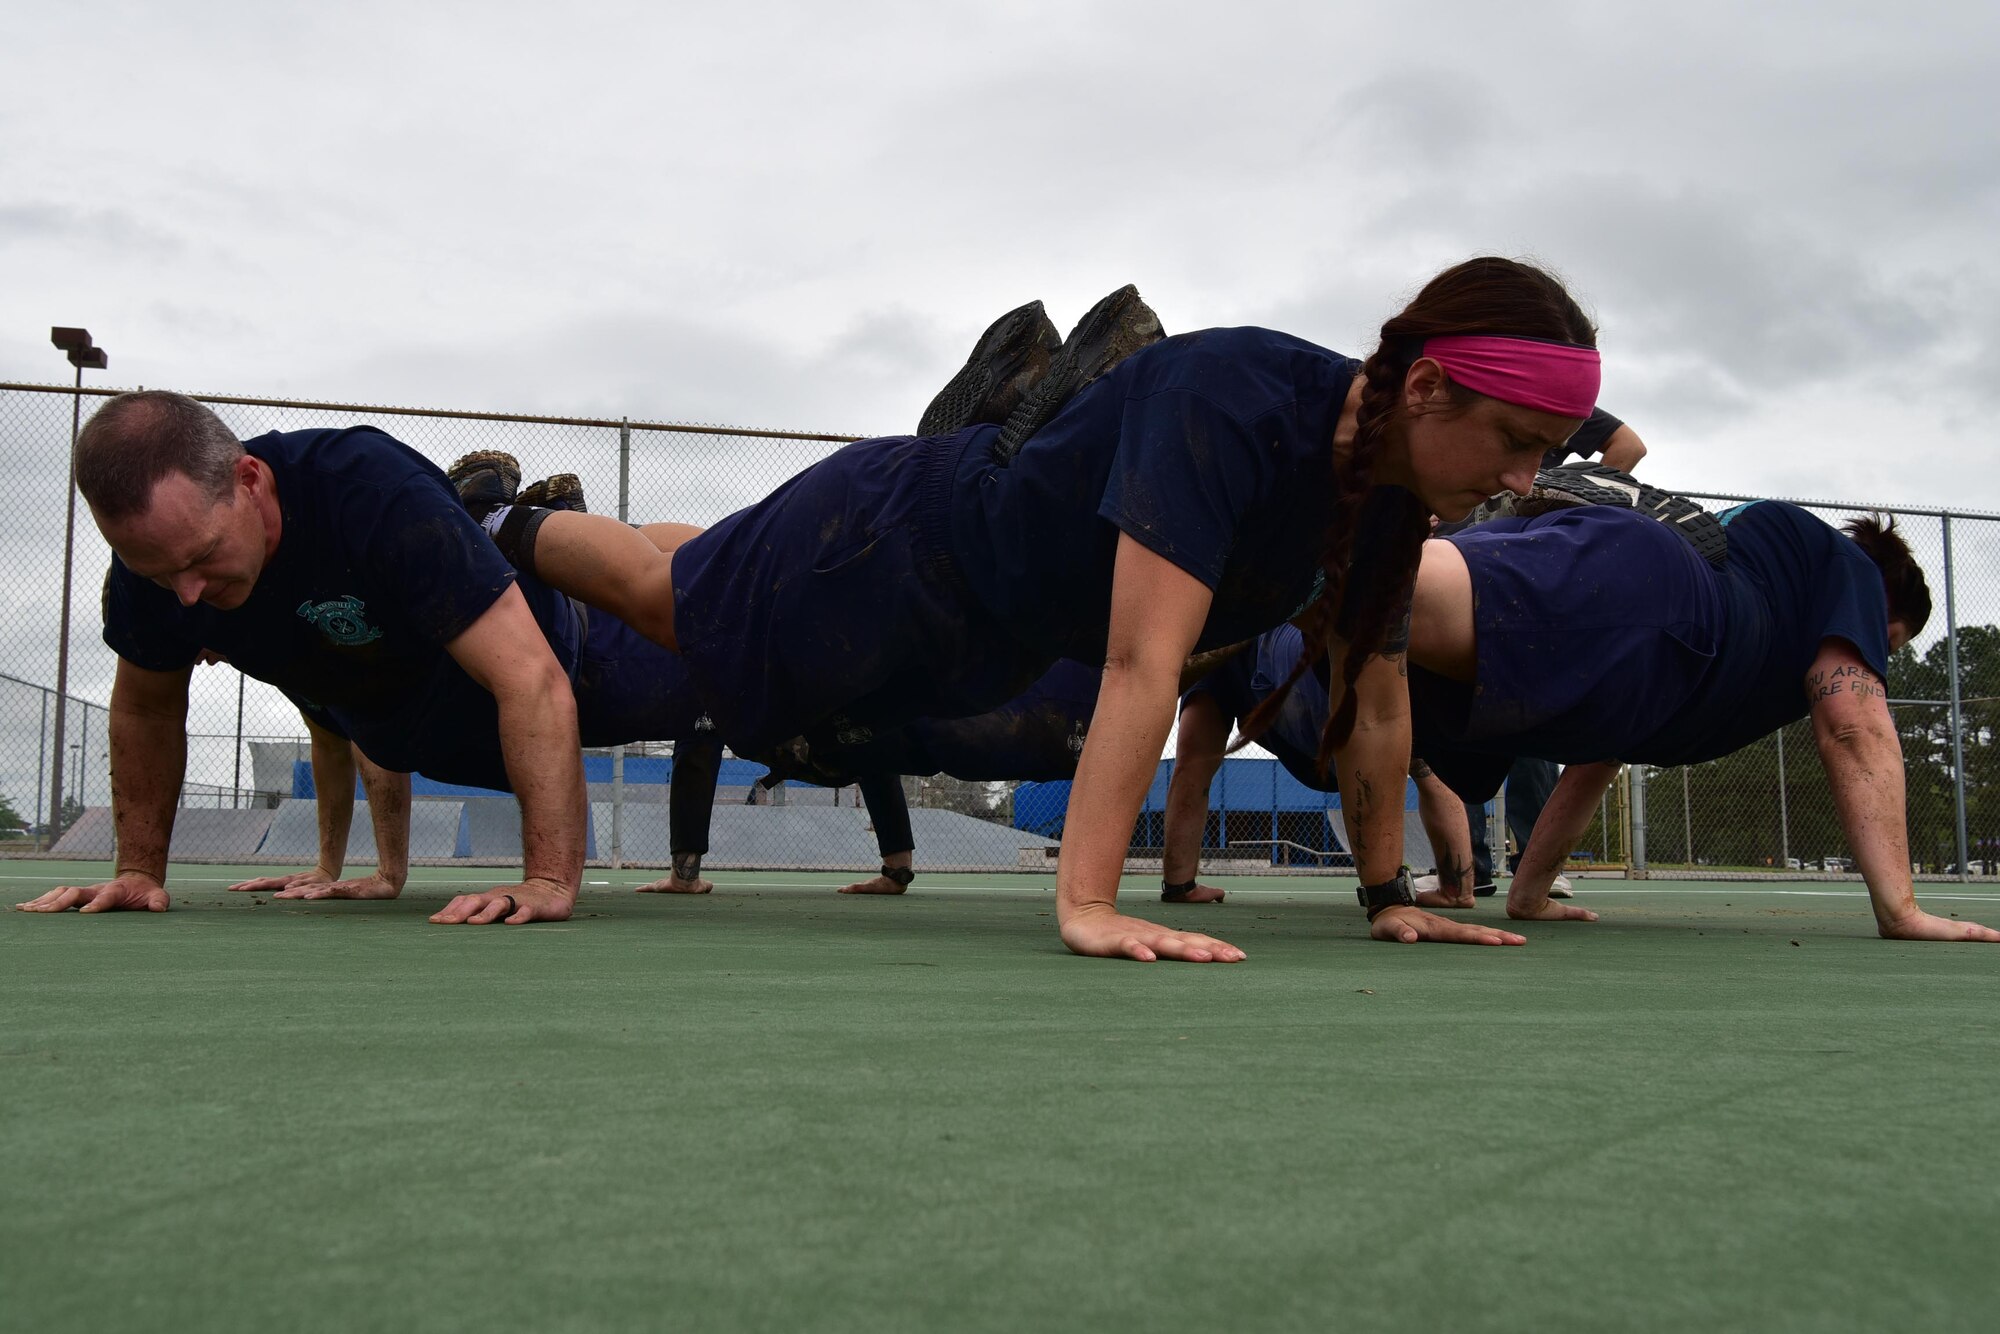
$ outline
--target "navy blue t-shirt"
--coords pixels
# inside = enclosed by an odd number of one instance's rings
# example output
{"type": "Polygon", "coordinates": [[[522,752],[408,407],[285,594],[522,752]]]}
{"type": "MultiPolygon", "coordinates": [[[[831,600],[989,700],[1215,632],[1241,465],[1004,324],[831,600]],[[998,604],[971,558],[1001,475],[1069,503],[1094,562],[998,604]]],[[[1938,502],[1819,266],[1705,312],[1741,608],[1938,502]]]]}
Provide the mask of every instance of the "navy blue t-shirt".
{"type": "Polygon", "coordinates": [[[1810,712],[1803,681],[1825,638],[1846,640],[1875,672],[1886,677],[1889,654],[1886,593],[1879,569],[1857,544],[1809,512],[1783,501],[1754,501],[1721,514],[1729,535],[1728,558],[1717,579],[1724,599],[1720,652],[1696,691],[1671,724],[1620,758],[1667,765],[1711,759],[1732,753],[1810,712]]]}
{"type": "MultiPolygon", "coordinates": [[[[123,658],[150,671],[174,671],[191,664],[208,647],[245,673],[330,716],[378,765],[408,771],[428,732],[460,714],[469,691],[492,702],[444,650],[516,582],[516,573],[469,516],[440,469],[374,427],[359,427],[269,434],[245,442],[245,450],[272,468],[282,520],[279,545],[240,608],[182,607],[172,592],[132,573],[114,555],[104,586],[104,642],[123,658]]],[[[578,627],[572,604],[544,586],[523,584],[523,591],[566,671],[576,662],[578,627]]]]}
{"type": "Polygon", "coordinates": [[[1585,458],[1600,452],[1611,437],[1624,425],[1623,421],[1601,408],[1595,408],[1590,415],[1562,445],[1545,452],[1540,467],[1547,468],[1559,466],[1572,457],[1585,458]]]}
{"type": "Polygon", "coordinates": [[[980,603],[1018,639],[1055,657],[1103,661],[1115,551],[1121,530],[1210,587],[1215,597],[1197,651],[1239,643],[1289,618],[1311,594],[1333,507],[1332,442],[1358,362],[1290,336],[1256,328],[1232,328],[1178,335],[1140,350],[1086,388],[1004,466],[979,449],[967,450],[953,489],[952,544],[965,580],[980,603]]]}

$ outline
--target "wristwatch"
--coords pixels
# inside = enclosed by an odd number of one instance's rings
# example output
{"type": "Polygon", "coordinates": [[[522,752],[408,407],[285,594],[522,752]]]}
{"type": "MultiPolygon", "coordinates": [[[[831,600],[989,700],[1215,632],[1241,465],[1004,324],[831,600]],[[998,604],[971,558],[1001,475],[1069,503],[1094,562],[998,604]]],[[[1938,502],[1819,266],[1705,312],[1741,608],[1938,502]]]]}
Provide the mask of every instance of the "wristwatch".
{"type": "Polygon", "coordinates": [[[1387,908],[1399,906],[1414,906],[1415,900],[1410,884],[1408,867],[1404,866],[1392,880],[1375,885],[1362,885],[1356,889],[1358,901],[1367,911],[1368,920],[1372,922],[1379,913],[1387,908]]]}

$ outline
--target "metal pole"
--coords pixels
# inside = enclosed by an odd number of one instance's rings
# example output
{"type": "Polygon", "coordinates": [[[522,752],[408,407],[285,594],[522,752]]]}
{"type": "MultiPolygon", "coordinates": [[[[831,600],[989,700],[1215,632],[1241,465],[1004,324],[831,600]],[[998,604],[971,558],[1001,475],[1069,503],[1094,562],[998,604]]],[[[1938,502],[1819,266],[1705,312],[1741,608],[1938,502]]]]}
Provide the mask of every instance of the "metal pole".
{"type": "Polygon", "coordinates": [[[1496,881],[1506,868],[1506,785],[1504,781],[1492,799],[1492,809],[1487,828],[1487,840],[1491,873],[1496,881]]]}
{"type": "MultiPolygon", "coordinates": [[[[41,700],[41,722],[38,737],[38,775],[35,790],[37,807],[45,789],[48,737],[48,704],[49,692],[44,687],[41,700]]],[[[40,820],[38,811],[31,816],[42,826],[35,839],[36,852],[45,851],[44,840],[50,837],[50,826],[40,820]]]]}
{"type": "Polygon", "coordinates": [[[1646,782],[1644,764],[1636,763],[1630,766],[1631,834],[1631,868],[1628,873],[1628,879],[1648,879],[1647,850],[1646,782]]]}
{"type": "Polygon", "coordinates": [[[1775,734],[1777,753],[1777,790],[1779,810],[1781,845],[1780,870],[1790,870],[1788,810],[1788,798],[1785,766],[1784,731],[1782,725],[1775,734]]]}
{"type": "Polygon", "coordinates": [[[76,439],[84,421],[84,367],[76,367],[76,392],[70,396],[70,511],[62,527],[62,628],[56,632],[56,742],[48,776],[48,837],[57,839],[62,833],[62,750],[70,700],[70,574],[76,565],[76,439]]]}
{"type": "Polygon", "coordinates": [[[87,801],[88,722],[90,711],[87,704],[82,713],[82,724],[78,746],[79,750],[76,779],[78,804],[81,808],[87,801]]]}
{"type": "Polygon", "coordinates": [[[1962,737],[1961,688],[1957,643],[1957,625],[1955,611],[1955,583],[1951,533],[1951,514],[1945,513],[1941,519],[1943,550],[1947,646],[1950,691],[1949,695],[1958,876],[1961,882],[1969,878],[1965,780],[1962,737]]]}
{"type": "Polygon", "coordinates": [[[238,693],[236,705],[236,741],[234,775],[232,798],[232,809],[238,808],[241,791],[245,681],[243,674],[238,671],[238,693]]]}
{"type": "Polygon", "coordinates": [[[1689,777],[1691,766],[1683,765],[1684,851],[1686,862],[1690,869],[1696,864],[1692,849],[1692,835],[1690,781],[1689,777]]]}
{"type": "Polygon", "coordinates": [[[1610,786],[1608,785],[1600,800],[1600,825],[1602,837],[1603,862],[1612,862],[1612,845],[1608,802],[1610,786]]]}
{"type": "MultiPolygon", "coordinates": [[[[621,869],[623,858],[623,830],[625,799],[625,748],[622,744],[612,747],[612,812],[610,845],[608,861],[611,869],[621,869]]],[[[619,431],[619,451],[617,516],[620,522],[629,522],[630,460],[630,425],[628,418],[621,420],[619,431]]]]}

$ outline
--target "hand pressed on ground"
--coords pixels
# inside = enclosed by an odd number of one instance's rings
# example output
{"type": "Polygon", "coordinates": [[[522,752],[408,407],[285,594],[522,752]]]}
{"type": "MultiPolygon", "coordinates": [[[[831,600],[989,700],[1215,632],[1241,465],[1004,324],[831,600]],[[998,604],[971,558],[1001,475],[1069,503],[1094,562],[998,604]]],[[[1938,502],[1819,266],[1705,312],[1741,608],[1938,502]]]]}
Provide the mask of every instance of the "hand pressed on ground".
{"type": "Polygon", "coordinates": [[[432,923],[481,925],[502,922],[513,925],[536,921],[559,921],[569,919],[573,910],[574,891],[548,880],[535,879],[478,893],[455,896],[445,907],[429,919],[432,923]],[[510,898],[514,906],[509,910],[510,898]]]}
{"type": "Polygon", "coordinates": [[[1201,933],[1177,931],[1140,918],[1119,914],[1108,903],[1093,910],[1081,910],[1062,922],[1060,929],[1064,943],[1076,954],[1094,957],[1124,958],[1138,961],[1237,962],[1246,958],[1244,951],[1224,941],[1201,933]]]}
{"type": "Polygon", "coordinates": [[[345,879],[332,878],[322,869],[252,879],[227,886],[229,892],[270,892],[275,899],[312,900],[329,899],[384,900],[399,898],[402,886],[400,881],[393,881],[378,871],[368,876],[345,879]]]}
{"type": "Polygon", "coordinates": [[[1525,945],[1526,938],[1514,933],[1473,923],[1461,922],[1438,916],[1415,907],[1393,907],[1380,912],[1369,926],[1373,939],[1405,944],[1423,941],[1438,943],[1459,943],[1479,945],[1525,945]]]}
{"type": "Polygon", "coordinates": [[[141,911],[162,912],[169,911],[170,897],[160,882],[149,875],[137,872],[125,872],[109,881],[87,886],[59,886],[36,898],[15,906],[18,911],[57,913],[75,908],[84,913],[115,911],[141,911]]]}

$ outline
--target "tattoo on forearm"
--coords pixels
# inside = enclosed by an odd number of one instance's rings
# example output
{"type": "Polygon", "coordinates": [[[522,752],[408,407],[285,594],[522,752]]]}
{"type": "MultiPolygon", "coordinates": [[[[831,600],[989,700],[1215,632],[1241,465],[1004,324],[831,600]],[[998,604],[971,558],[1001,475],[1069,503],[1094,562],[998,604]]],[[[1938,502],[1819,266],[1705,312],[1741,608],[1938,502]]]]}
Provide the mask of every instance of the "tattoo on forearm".
{"type": "Polygon", "coordinates": [[[1418,779],[1426,779],[1433,776],[1433,770],[1421,757],[1413,758],[1409,771],[1411,777],[1418,779]]]}
{"type": "Polygon", "coordinates": [[[673,853],[672,860],[672,867],[675,878],[683,882],[693,882],[699,879],[702,865],[702,854],[693,852],[673,853]]]}
{"type": "Polygon", "coordinates": [[[1448,853],[1440,853],[1439,873],[1442,884],[1455,888],[1466,888],[1472,885],[1471,875],[1473,868],[1470,861],[1461,861],[1448,853]]]}
{"type": "Polygon", "coordinates": [[[1810,703],[1815,704],[1838,694],[1847,693],[1866,699],[1873,698],[1886,700],[1886,688],[1881,677],[1864,665],[1846,664],[1828,671],[1816,671],[1809,674],[1805,685],[1810,703]]]}

